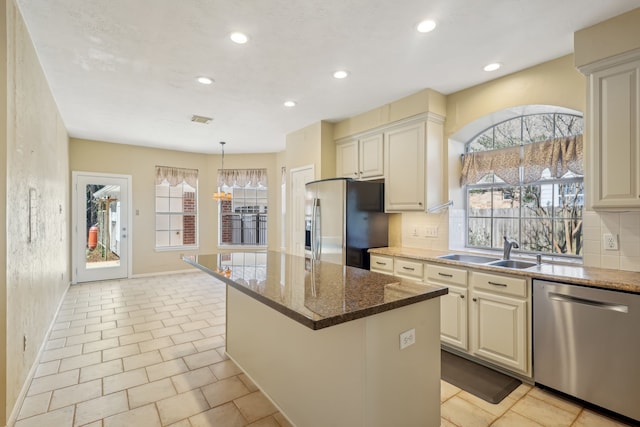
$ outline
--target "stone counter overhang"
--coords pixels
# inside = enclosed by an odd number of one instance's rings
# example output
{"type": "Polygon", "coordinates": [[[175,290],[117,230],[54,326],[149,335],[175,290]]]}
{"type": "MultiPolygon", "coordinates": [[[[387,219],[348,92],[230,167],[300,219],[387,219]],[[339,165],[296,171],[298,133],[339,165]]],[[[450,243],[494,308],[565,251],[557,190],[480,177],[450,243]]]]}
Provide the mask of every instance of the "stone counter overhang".
{"type": "Polygon", "coordinates": [[[254,252],[244,252],[216,253],[181,257],[184,261],[206,272],[230,286],[309,328],[315,330],[321,329],[384,312],[444,295],[448,293],[448,288],[420,284],[407,280],[362,269],[318,261],[273,251],[267,251],[265,264],[233,265],[221,260],[233,259],[233,255],[257,254],[254,252]],[[227,267],[230,268],[228,276],[224,273],[227,267]]]}
{"type": "Polygon", "coordinates": [[[446,265],[470,267],[476,270],[490,271],[496,273],[506,274],[584,286],[640,294],[640,273],[620,270],[606,269],[554,263],[544,263],[525,269],[515,269],[437,258],[441,256],[453,253],[466,253],[458,251],[448,251],[395,247],[369,249],[369,252],[373,254],[407,258],[446,265]]]}

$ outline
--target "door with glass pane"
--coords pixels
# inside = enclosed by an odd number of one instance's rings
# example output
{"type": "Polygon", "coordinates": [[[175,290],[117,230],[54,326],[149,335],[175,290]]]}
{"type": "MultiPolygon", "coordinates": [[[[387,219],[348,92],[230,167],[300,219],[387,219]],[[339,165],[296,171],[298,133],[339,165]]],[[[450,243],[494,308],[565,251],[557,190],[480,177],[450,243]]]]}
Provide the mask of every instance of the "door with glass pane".
{"type": "Polygon", "coordinates": [[[73,221],[74,225],[73,254],[73,283],[110,279],[129,277],[129,255],[130,251],[129,236],[129,200],[131,176],[73,172],[73,221]]]}

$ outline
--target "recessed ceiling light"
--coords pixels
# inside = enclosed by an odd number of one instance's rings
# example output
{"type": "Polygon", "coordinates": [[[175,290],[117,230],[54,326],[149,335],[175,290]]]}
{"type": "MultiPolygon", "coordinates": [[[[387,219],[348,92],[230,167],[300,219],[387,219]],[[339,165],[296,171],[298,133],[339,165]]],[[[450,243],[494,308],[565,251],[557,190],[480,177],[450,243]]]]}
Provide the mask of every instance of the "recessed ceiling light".
{"type": "Polygon", "coordinates": [[[429,19],[421,22],[417,25],[417,31],[421,33],[425,33],[430,32],[434,30],[436,26],[436,22],[433,20],[429,19]]]}
{"type": "Polygon", "coordinates": [[[342,79],[346,78],[349,74],[349,72],[345,70],[337,70],[339,71],[335,71],[333,75],[335,79],[342,79]]]}
{"type": "Polygon", "coordinates": [[[502,67],[501,66],[503,64],[495,62],[497,63],[491,63],[485,66],[484,69],[486,72],[495,71],[502,67]]]}
{"type": "Polygon", "coordinates": [[[230,39],[236,43],[239,44],[243,44],[247,43],[248,39],[248,36],[242,33],[238,32],[235,32],[230,35],[230,39]]]}
{"type": "Polygon", "coordinates": [[[209,85],[213,83],[213,79],[210,78],[205,76],[201,76],[197,78],[197,80],[198,82],[204,85],[209,85]]]}
{"type": "Polygon", "coordinates": [[[284,104],[285,107],[292,107],[296,106],[296,102],[294,101],[288,100],[290,101],[285,101],[284,104]]]}

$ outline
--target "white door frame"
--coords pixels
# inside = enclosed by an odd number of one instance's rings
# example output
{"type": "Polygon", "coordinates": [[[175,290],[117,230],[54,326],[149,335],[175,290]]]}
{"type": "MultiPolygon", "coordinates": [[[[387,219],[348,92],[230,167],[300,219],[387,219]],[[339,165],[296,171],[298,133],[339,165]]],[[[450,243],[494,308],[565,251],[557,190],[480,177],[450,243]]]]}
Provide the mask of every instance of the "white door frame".
{"type": "MultiPolygon", "coordinates": [[[[132,219],[132,175],[125,175],[93,172],[81,171],[72,171],[72,221],[71,225],[72,235],[71,243],[72,252],[71,256],[72,272],[72,284],[78,283],[78,272],[79,262],[86,260],[85,247],[80,244],[79,230],[84,227],[79,227],[78,203],[85,200],[84,192],[81,198],[78,192],[78,177],[84,177],[89,178],[93,177],[98,178],[114,178],[126,181],[126,209],[124,213],[127,215],[127,225],[126,236],[122,236],[122,244],[126,244],[126,255],[123,261],[126,262],[126,276],[121,278],[130,278],[132,275],[132,219]]],[[[114,277],[105,277],[104,280],[114,277]]]]}
{"type": "Polygon", "coordinates": [[[299,197],[304,201],[306,194],[304,187],[301,193],[296,195],[293,187],[294,181],[294,175],[300,173],[311,173],[312,178],[309,182],[315,180],[315,168],[313,164],[291,169],[290,172],[289,210],[290,214],[289,225],[288,253],[296,255],[304,256],[304,249],[301,254],[296,252],[295,243],[296,232],[300,232],[303,237],[304,235],[304,203],[300,206],[293,206],[293,202],[299,197]],[[302,224],[301,230],[296,230],[295,224],[302,224]]]}

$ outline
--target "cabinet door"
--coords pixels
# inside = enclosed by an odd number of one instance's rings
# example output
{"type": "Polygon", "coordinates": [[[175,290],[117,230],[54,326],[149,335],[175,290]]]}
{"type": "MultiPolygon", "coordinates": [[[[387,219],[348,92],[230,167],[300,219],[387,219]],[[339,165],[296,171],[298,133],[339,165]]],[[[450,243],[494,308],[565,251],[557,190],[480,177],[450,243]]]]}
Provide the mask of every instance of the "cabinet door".
{"type": "Polygon", "coordinates": [[[383,134],[379,133],[359,140],[359,175],[361,179],[369,178],[382,177],[384,176],[384,165],[383,158],[384,154],[383,147],[383,134]]]}
{"type": "Polygon", "coordinates": [[[385,208],[386,212],[403,211],[424,211],[425,191],[425,122],[418,123],[396,128],[385,132],[385,167],[386,171],[385,192],[385,208]]]}
{"type": "Polygon", "coordinates": [[[336,175],[339,177],[344,177],[356,179],[359,178],[358,167],[358,158],[359,152],[357,139],[336,145],[336,175]]]}
{"type": "Polygon", "coordinates": [[[523,300],[476,291],[471,291],[471,350],[474,355],[493,362],[506,368],[526,373],[528,364],[527,353],[527,302],[523,300]]]}
{"type": "Polygon", "coordinates": [[[593,208],[640,208],[640,59],[595,72],[589,76],[590,120],[589,138],[591,161],[590,187],[591,191],[591,201],[593,208]]]}
{"type": "Polygon", "coordinates": [[[468,350],[467,327],[467,315],[468,311],[467,306],[467,289],[454,286],[448,286],[449,292],[445,295],[440,297],[441,305],[441,342],[445,343],[451,346],[467,351],[468,350]]]}

